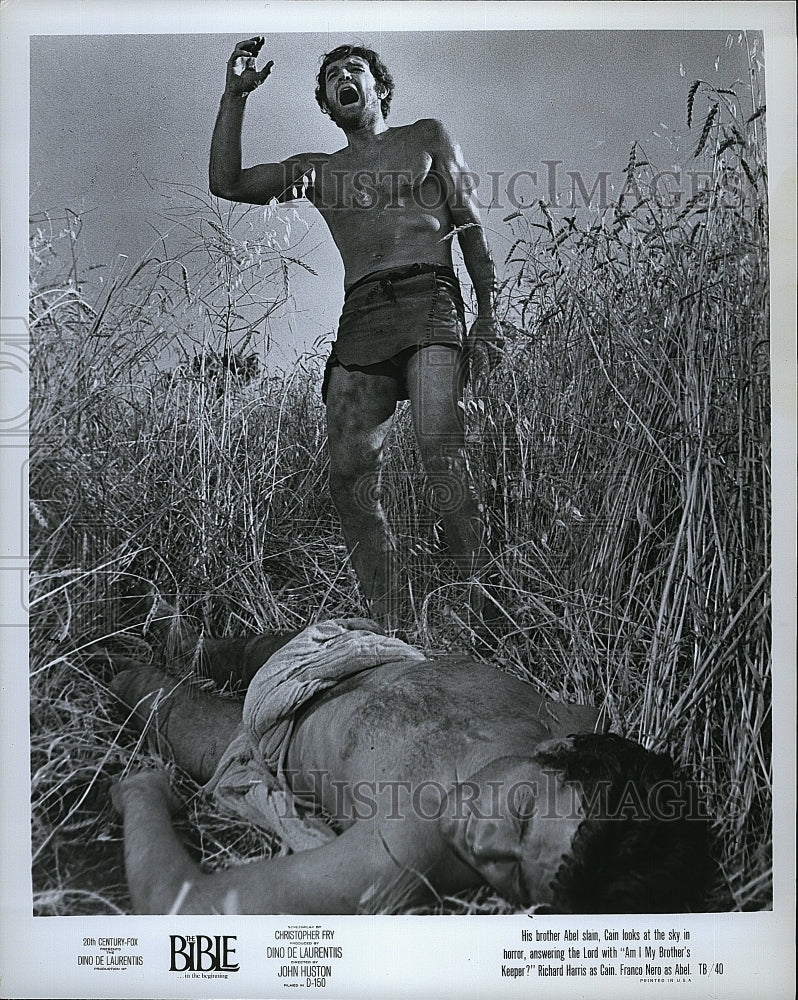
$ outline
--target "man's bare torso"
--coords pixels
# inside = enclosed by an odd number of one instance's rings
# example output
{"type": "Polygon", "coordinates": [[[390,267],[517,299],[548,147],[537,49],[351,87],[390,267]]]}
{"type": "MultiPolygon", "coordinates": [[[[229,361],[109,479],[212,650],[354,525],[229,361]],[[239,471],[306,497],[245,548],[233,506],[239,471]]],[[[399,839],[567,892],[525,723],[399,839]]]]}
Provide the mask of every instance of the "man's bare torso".
{"type": "Polygon", "coordinates": [[[315,182],[306,193],[326,221],[344,263],[346,287],[372,272],[393,269],[420,261],[451,266],[451,239],[446,239],[453,227],[443,184],[436,170],[435,128],[428,119],[410,125],[393,128],[372,137],[367,146],[355,150],[348,147],[331,154],[308,154],[306,173],[315,170],[315,182]]]}
{"type": "MultiPolygon", "coordinates": [[[[358,782],[410,782],[413,788],[424,782],[437,782],[445,788],[500,756],[530,756],[543,740],[593,728],[598,713],[584,706],[555,705],[540,696],[530,685],[513,676],[459,656],[439,660],[403,662],[365,671],[345,680],[313,702],[298,719],[288,750],[287,764],[304,788],[320,788],[312,773],[324,773],[351,790],[358,782]]],[[[333,815],[341,811],[330,779],[321,783],[324,808],[333,815]]]]}

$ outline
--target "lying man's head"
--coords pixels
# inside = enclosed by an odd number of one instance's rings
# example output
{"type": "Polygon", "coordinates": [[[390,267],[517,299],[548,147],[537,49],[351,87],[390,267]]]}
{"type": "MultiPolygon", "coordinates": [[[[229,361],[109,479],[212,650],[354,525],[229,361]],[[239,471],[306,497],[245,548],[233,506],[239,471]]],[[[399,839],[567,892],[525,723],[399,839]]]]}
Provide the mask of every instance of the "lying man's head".
{"type": "Polygon", "coordinates": [[[694,786],[678,776],[668,755],[652,753],[634,742],[612,735],[582,734],[542,743],[532,757],[500,757],[458,785],[442,818],[443,832],[456,855],[506,898],[526,906],[536,905],[550,913],[674,912],[700,908],[709,873],[706,816],[701,813],[694,786]]]}

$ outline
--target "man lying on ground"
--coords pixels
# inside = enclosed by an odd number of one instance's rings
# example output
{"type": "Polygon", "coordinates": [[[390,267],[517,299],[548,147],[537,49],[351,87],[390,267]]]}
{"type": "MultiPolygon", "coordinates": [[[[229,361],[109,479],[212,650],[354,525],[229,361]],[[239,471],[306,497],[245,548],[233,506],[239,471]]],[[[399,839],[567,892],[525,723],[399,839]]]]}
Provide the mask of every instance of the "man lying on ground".
{"type": "Polygon", "coordinates": [[[214,795],[220,807],[279,833],[294,853],[206,874],[189,858],[171,826],[173,801],[165,771],[140,772],[124,779],[114,789],[114,801],[123,816],[126,872],[136,912],[344,914],[362,912],[398,892],[409,904],[486,885],[521,907],[542,906],[549,912],[674,912],[699,907],[707,873],[706,826],[688,783],[677,778],[670,758],[612,734],[596,733],[596,710],[544,700],[529,684],[496,668],[458,656],[430,660],[400,640],[379,634],[373,622],[322,622],[297,634],[201,642],[182,622],[177,660],[190,654],[219,685],[248,685],[244,702],[220,696],[143,664],[118,674],[112,686],[139,727],[147,725],[167,742],[175,762],[214,795]]]}

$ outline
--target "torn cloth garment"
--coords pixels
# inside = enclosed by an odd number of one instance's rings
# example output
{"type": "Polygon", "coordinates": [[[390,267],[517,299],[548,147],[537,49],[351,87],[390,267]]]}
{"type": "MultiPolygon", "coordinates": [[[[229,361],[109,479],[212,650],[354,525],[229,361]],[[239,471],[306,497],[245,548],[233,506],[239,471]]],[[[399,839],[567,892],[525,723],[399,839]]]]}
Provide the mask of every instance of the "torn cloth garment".
{"type": "Polygon", "coordinates": [[[458,350],[463,346],[465,335],[465,312],[458,279],[449,266],[418,263],[399,269],[374,272],[362,278],[347,290],[336,339],[325,369],[322,387],[322,398],[325,403],[333,370],[338,367],[375,376],[388,376],[397,382],[398,399],[408,399],[409,393],[406,378],[408,360],[418,349],[435,345],[447,345],[458,350]]]}
{"type": "Polygon", "coordinates": [[[345,622],[327,621],[309,627],[272,655],[251,681],[244,703],[242,725],[224,752],[213,776],[204,789],[224,809],[257,826],[275,833],[292,851],[301,851],[324,844],[335,837],[334,831],[293,795],[284,777],[284,764],[296,715],[315,696],[346,678],[364,670],[403,660],[425,660],[424,654],[400,640],[359,628],[347,628],[345,622]]]}

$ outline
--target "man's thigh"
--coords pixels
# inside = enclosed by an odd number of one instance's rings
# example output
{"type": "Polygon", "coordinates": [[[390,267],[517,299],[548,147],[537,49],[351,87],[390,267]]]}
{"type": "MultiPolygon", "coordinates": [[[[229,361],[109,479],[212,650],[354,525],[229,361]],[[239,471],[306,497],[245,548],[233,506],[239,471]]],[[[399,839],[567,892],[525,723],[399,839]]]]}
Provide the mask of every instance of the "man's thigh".
{"type": "Polygon", "coordinates": [[[400,380],[386,376],[370,374],[356,370],[350,370],[336,364],[329,372],[326,396],[327,424],[331,465],[337,470],[378,460],[401,393],[400,380]]]}
{"type": "Polygon", "coordinates": [[[406,377],[415,431],[421,447],[444,448],[448,446],[459,448],[463,443],[463,412],[461,404],[466,371],[463,351],[459,347],[442,344],[432,344],[418,349],[408,361],[406,377]]]}

